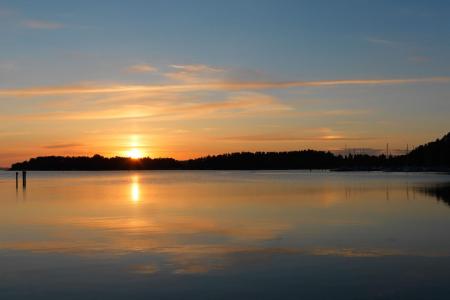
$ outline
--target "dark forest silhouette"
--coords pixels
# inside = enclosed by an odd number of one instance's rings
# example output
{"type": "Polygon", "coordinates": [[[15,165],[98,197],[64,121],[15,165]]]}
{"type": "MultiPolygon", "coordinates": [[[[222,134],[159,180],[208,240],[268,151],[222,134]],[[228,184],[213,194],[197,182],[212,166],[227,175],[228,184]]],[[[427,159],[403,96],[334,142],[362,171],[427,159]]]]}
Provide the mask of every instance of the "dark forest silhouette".
{"type": "Polygon", "coordinates": [[[116,157],[108,158],[98,155],[90,157],[71,157],[53,156],[33,158],[27,161],[13,164],[10,170],[184,170],[252,170],[265,169],[269,170],[280,169],[331,169],[343,171],[350,170],[427,171],[450,171],[450,133],[440,139],[418,147],[407,154],[395,156],[357,154],[337,155],[330,152],[310,150],[282,152],[243,152],[209,156],[182,161],[171,158],[148,158],[134,159],[123,157],[116,157]]]}

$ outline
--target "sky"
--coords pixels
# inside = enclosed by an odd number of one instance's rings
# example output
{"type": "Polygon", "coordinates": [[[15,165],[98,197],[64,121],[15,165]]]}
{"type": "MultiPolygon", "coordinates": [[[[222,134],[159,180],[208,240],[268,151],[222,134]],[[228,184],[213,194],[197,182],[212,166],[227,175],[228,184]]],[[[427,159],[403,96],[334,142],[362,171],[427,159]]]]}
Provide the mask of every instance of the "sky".
{"type": "Polygon", "coordinates": [[[385,151],[387,142],[393,154],[440,137],[450,131],[450,1],[364,1],[287,1],[214,1],[40,1],[0,1],[0,167],[37,156],[54,155],[83,155],[172,157],[182,159],[236,151],[278,151],[308,149],[378,153],[385,151]]]}

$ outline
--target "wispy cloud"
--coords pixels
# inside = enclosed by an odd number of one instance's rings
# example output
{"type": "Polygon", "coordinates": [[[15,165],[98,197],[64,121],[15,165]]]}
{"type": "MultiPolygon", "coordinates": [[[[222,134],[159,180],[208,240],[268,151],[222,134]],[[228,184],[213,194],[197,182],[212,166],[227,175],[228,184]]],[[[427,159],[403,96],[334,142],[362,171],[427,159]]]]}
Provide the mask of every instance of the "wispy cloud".
{"type": "Polygon", "coordinates": [[[64,24],[56,22],[47,21],[43,20],[26,20],[22,22],[23,26],[30,29],[31,29],[52,30],[64,28],[64,24]]]}
{"type": "Polygon", "coordinates": [[[38,121],[61,120],[102,120],[151,118],[153,120],[174,120],[191,119],[232,118],[244,116],[263,114],[275,114],[292,110],[289,106],[284,104],[274,97],[258,93],[237,93],[232,95],[224,100],[220,101],[176,103],[172,102],[153,102],[149,104],[128,104],[106,108],[92,109],[88,111],[74,111],[54,112],[38,113],[15,115],[0,115],[0,119],[5,120],[31,120],[38,121]]]}
{"type": "MultiPolygon", "coordinates": [[[[399,49],[407,50],[411,51],[407,45],[400,42],[385,39],[381,38],[371,37],[366,37],[365,40],[370,43],[399,49]]],[[[411,55],[406,57],[407,60],[416,63],[421,63],[428,62],[431,58],[426,56],[420,55],[411,55]]]]}
{"type": "Polygon", "coordinates": [[[170,66],[173,68],[178,69],[188,72],[220,72],[224,71],[224,69],[210,66],[202,64],[186,65],[178,65],[174,64],[170,66]]]}
{"type": "Polygon", "coordinates": [[[221,73],[225,71],[225,69],[210,66],[202,64],[197,64],[193,65],[170,65],[171,68],[175,69],[174,71],[168,72],[164,74],[167,78],[179,81],[186,82],[212,81],[217,79],[212,77],[212,74],[216,76],[221,73]]]}
{"type": "Polygon", "coordinates": [[[375,44],[389,46],[397,46],[401,44],[401,43],[394,41],[386,39],[375,37],[366,37],[365,40],[366,41],[370,43],[375,44]]]}
{"type": "MultiPolygon", "coordinates": [[[[322,128],[305,128],[300,134],[295,130],[285,129],[282,131],[257,133],[220,137],[219,140],[233,142],[263,143],[278,142],[287,142],[310,141],[354,141],[371,140],[374,138],[363,134],[347,134],[328,127],[324,127],[322,128]]],[[[323,115],[327,115],[327,111],[322,111],[323,115]]]]}
{"type": "Polygon", "coordinates": [[[129,66],[125,71],[129,73],[146,73],[157,72],[158,70],[157,68],[151,65],[147,64],[134,64],[136,65],[129,66]]]}
{"type": "Polygon", "coordinates": [[[339,135],[317,135],[305,136],[292,134],[278,133],[272,133],[270,134],[246,135],[225,137],[219,139],[223,140],[239,142],[266,142],[305,141],[354,141],[369,140],[373,138],[368,137],[358,137],[339,135]]]}
{"type": "Polygon", "coordinates": [[[70,143],[66,144],[60,144],[48,145],[44,146],[44,148],[51,149],[61,149],[68,148],[79,147],[83,146],[83,144],[77,143],[70,143]]]}
{"type": "Polygon", "coordinates": [[[249,81],[235,82],[226,81],[216,82],[174,84],[156,85],[122,85],[118,84],[112,85],[86,85],[37,87],[12,89],[0,89],[0,96],[14,96],[18,97],[74,94],[102,94],[125,93],[135,92],[146,93],[179,92],[214,91],[241,91],[264,90],[281,89],[305,87],[326,87],[349,86],[365,86],[388,85],[420,84],[435,83],[450,83],[450,77],[426,77],[422,78],[375,79],[355,79],[333,80],[309,81],[293,81],[253,82],[249,81]]]}

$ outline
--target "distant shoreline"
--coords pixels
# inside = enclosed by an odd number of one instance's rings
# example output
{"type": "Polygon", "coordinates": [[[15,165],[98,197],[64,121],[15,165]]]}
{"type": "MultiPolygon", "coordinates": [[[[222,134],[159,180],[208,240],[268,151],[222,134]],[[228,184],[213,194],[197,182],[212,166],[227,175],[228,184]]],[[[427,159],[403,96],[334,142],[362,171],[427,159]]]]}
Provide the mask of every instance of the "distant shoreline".
{"type": "MultiPolygon", "coordinates": [[[[354,172],[373,172],[396,173],[437,173],[450,174],[450,168],[427,168],[419,167],[417,168],[390,168],[386,169],[370,168],[347,168],[325,169],[319,169],[315,168],[311,169],[298,168],[294,169],[293,168],[275,169],[88,169],[90,170],[82,169],[38,169],[24,170],[26,171],[49,172],[120,172],[129,171],[127,172],[136,171],[306,171],[317,172],[319,171],[341,173],[354,172]]],[[[0,171],[13,172],[19,172],[23,170],[15,170],[5,168],[7,169],[0,169],[0,171]]]]}
{"type": "Polygon", "coordinates": [[[124,157],[104,157],[97,154],[91,157],[85,156],[71,157],[65,156],[50,156],[33,158],[27,161],[13,164],[10,169],[18,171],[23,170],[62,171],[77,170],[81,171],[134,170],[330,170],[343,172],[348,171],[374,171],[397,172],[450,172],[450,132],[442,138],[418,147],[406,154],[395,156],[382,154],[378,155],[356,154],[338,155],[330,152],[311,150],[306,150],[279,152],[240,152],[209,156],[186,160],[177,160],[173,158],[152,158],[148,157],[136,159],[124,157]]]}

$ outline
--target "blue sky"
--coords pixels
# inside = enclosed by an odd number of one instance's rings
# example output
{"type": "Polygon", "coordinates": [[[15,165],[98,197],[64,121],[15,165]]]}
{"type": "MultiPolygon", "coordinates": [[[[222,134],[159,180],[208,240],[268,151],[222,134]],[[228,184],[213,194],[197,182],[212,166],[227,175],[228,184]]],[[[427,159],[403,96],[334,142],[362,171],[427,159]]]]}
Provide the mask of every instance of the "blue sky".
{"type": "Polygon", "coordinates": [[[0,153],[5,157],[0,165],[35,154],[91,154],[96,151],[111,155],[127,152],[132,139],[147,155],[188,157],[227,151],[256,150],[288,150],[309,147],[321,149],[339,149],[345,146],[380,148],[388,141],[402,148],[405,143],[416,144],[448,132],[450,57],[450,1],[440,1],[0,1],[0,107],[4,121],[0,128],[0,153]],[[190,87],[179,93],[169,89],[157,95],[140,90],[126,94],[119,90],[122,99],[113,101],[110,91],[92,95],[93,91],[61,94],[60,90],[71,86],[96,87],[175,85],[234,82],[307,82],[345,80],[406,80],[415,82],[372,82],[313,87],[297,86],[218,88],[190,87]],[[49,88],[53,89],[44,95],[35,93],[24,97],[10,90],[49,88]],[[105,138],[97,146],[86,146],[86,140],[96,141],[98,136],[105,138]],[[189,106],[189,112],[175,111],[176,106],[189,106]],[[86,116],[87,112],[97,112],[101,119],[86,116]],[[199,146],[192,147],[188,140],[197,140],[199,146]],[[161,129],[162,134],[154,131],[156,122],[161,129]],[[65,135],[54,128],[67,128],[65,135]],[[208,108],[203,116],[197,109],[208,108]],[[89,136],[87,128],[97,130],[89,136]],[[184,132],[183,138],[172,132],[184,132]],[[24,122],[30,129],[23,130],[24,122]],[[117,111],[128,112],[118,116],[117,111]]]}

